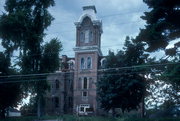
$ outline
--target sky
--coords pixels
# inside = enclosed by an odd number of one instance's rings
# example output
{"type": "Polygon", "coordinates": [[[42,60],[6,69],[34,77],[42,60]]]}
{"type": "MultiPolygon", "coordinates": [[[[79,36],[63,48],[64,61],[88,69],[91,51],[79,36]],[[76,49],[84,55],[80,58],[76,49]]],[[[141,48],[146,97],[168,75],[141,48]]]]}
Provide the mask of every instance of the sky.
{"type": "MultiPolygon", "coordinates": [[[[49,7],[49,11],[55,19],[52,23],[50,27],[46,30],[46,36],[44,39],[45,43],[56,37],[61,41],[63,46],[63,52],[62,50],[61,55],[65,54],[71,57],[75,57],[74,56],[73,48],[75,47],[76,35],[75,37],[76,30],[76,26],[75,28],[74,22],[78,21],[78,20],[82,13],[83,12],[82,7],[84,6],[91,5],[95,5],[97,11],[97,15],[100,20],[102,20],[103,28],[103,33],[101,39],[101,44],[102,42],[101,48],[103,55],[107,55],[109,50],[116,52],[121,49],[122,49],[126,36],[134,37],[138,35],[139,31],[140,28],[144,28],[145,22],[139,17],[142,16],[145,11],[149,11],[149,10],[146,4],[141,0],[55,0],[56,5],[50,8],[49,7]]],[[[0,14],[2,14],[4,4],[5,0],[0,0],[0,14]]],[[[3,50],[2,46],[0,46],[0,50],[3,50]]]]}

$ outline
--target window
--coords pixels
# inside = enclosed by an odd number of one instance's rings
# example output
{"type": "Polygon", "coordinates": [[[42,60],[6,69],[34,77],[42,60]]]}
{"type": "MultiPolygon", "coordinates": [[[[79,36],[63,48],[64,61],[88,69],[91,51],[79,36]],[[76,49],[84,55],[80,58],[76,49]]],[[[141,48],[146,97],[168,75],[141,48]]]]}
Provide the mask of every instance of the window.
{"type": "Polygon", "coordinates": [[[59,80],[57,80],[55,81],[56,85],[56,89],[59,89],[59,80]]]}
{"type": "Polygon", "coordinates": [[[91,30],[89,33],[89,41],[92,42],[93,40],[93,32],[91,30]]]}
{"type": "Polygon", "coordinates": [[[87,60],[87,69],[91,69],[92,66],[92,62],[91,57],[88,57],[87,60]]]}
{"type": "Polygon", "coordinates": [[[81,69],[85,69],[85,63],[84,58],[81,58],[81,69]]]}
{"type": "Polygon", "coordinates": [[[87,91],[83,91],[82,94],[82,100],[88,100],[88,92],[87,91]]]}
{"type": "Polygon", "coordinates": [[[73,62],[70,62],[69,65],[69,69],[73,69],[74,67],[74,66],[73,62]]]}
{"type": "Polygon", "coordinates": [[[89,41],[89,30],[86,30],[85,33],[85,43],[88,43],[89,41]]]}
{"type": "Polygon", "coordinates": [[[84,97],[87,97],[87,91],[83,91],[82,94],[83,92],[82,96],[84,97]]]}
{"type": "Polygon", "coordinates": [[[83,89],[88,89],[88,82],[87,77],[84,77],[83,84],[83,89]]]}
{"type": "Polygon", "coordinates": [[[85,39],[84,34],[83,32],[80,32],[80,42],[84,42],[85,39]]]}
{"type": "Polygon", "coordinates": [[[55,97],[55,107],[58,108],[59,106],[59,98],[57,97],[55,97]]]}
{"type": "Polygon", "coordinates": [[[78,111],[82,112],[86,112],[86,109],[91,107],[90,106],[89,104],[82,104],[79,106],[80,110],[78,111]]]}

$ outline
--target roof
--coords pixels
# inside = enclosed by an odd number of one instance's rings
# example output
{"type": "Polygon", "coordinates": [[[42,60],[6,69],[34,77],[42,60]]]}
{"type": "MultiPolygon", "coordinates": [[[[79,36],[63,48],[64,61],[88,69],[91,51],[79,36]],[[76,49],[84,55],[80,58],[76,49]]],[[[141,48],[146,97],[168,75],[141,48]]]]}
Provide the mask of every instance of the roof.
{"type": "Polygon", "coordinates": [[[81,23],[85,17],[89,17],[91,20],[92,21],[98,21],[96,13],[97,13],[95,6],[84,6],[83,9],[83,13],[80,17],[78,21],[79,22],[81,23]]]}
{"type": "Polygon", "coordinates": [[[20,111],[16,109],[12,108],[9,108],[9,112],[19,112],[20,114],[20,111]]]}

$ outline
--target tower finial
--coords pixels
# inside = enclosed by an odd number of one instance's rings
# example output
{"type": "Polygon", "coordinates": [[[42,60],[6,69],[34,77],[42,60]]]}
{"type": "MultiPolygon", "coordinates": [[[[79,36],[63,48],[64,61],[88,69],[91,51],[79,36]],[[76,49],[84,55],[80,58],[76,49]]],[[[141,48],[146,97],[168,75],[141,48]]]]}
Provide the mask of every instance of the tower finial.
{"type": "Polygon", "coordinates": [[[95,14],[96,12],[97,14],[96,7],[93,5],[89,6],[84,6],[83,8],[84,12],[86,10],[91,10],[89,9],[94,10],[95,14]]]}

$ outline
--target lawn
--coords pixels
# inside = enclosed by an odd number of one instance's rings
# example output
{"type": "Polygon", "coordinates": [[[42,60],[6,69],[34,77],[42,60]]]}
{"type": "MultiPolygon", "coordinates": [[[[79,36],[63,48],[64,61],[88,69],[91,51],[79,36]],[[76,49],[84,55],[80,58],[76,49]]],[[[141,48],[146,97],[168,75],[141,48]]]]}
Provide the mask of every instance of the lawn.
{"type": "MultiPolygon", "coordinates": [[[[105,117],[79,117],[71,115],[64,115],[62,116],[45,116],[41,118],[41,120],[54,119],[63,119],[63,121],[180,121],[180,117],[178,118],[160,118],[156,119],[140,118],[124,118],[126,117],[122,118],[123,117],[119,118],[105,117]]],[[[17,118],[12,118],[0,119],[0,121],[35,121],[33,120],[37,119],[37,117],[21,117],[17,118]]]]}

